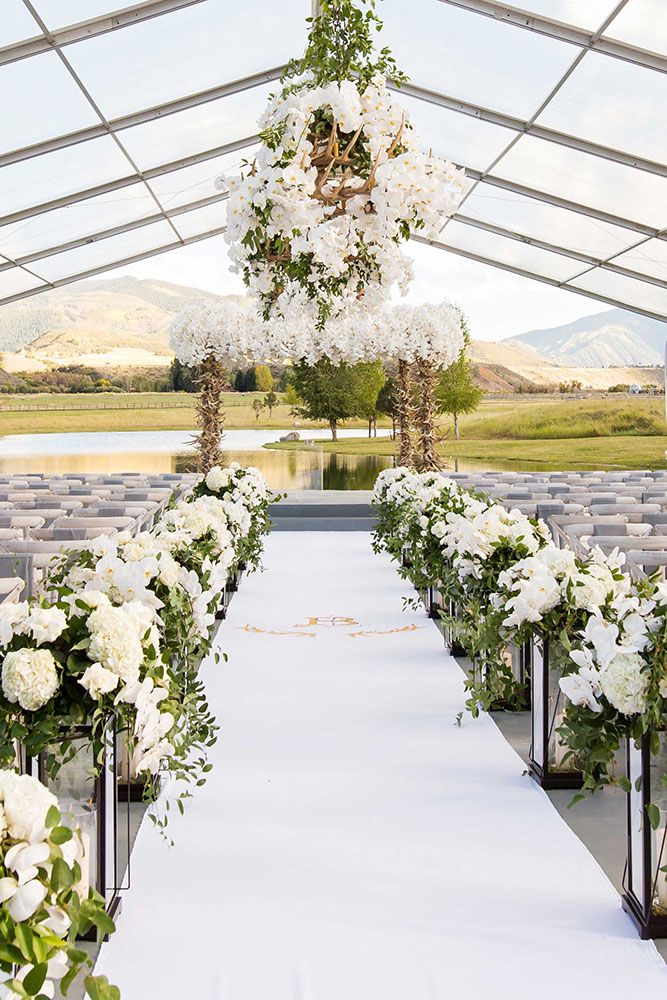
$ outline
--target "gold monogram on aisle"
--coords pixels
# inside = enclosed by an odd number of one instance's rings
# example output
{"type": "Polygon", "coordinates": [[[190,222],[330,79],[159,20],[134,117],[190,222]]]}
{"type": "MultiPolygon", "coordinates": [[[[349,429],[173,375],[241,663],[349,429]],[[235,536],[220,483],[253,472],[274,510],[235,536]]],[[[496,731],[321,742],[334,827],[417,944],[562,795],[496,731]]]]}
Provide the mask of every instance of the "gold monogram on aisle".
{"type": "Polygon", "coordinates": [[[324,616],[305,616],[303,621],[284,628],[267,628],[248,623],[236,627],[249,634],[266,635],[273,637],[291,637],[314,638],[321,634],[321,630],[337,630],[351,638],[388,636],[412,633],[424,627],[413,622],[405,625],[386,628],[378,628],[364,627],[362,623],[353,617],[344,615],[326,615],[324,616]]]}

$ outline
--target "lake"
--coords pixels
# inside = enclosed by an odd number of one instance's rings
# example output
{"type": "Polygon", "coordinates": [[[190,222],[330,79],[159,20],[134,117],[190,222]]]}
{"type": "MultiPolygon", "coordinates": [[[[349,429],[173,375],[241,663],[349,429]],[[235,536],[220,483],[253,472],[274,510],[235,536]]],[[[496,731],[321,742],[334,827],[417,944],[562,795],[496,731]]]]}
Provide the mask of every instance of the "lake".
{"type": "MultiPolygon", "coordinates": [[[[193,471],[197,466],[192,446],[192,433],[187,431],[133,431],[8,435],[0,438],[0,473],[43,472],[57,474],[71,472],[108,473],[137,471],[153,473],[193,471]]],[[[302,438],[316,441],[311,449],[303,451],[282,451],[266,450],[263,445],[276,441],[290,430],[246,430],[227,430],[223,443],[225,464],[233,461],[258,467],[274,490],[371,489],[379,472],[393,464],[391,456],[365,456],[324,453],[317,445],[317,440],[330,440],[329,430],[302,431],[302,438]]],[[[489,463],[471,460],[458,460],[451,465],[452,471],[484,471],[492,467],[498,470],[516,471],[526,467],[519,462],[507,461],[489,463]]],[[[531,471],[557,471],[558,465],[546,462],[528,464],[531,471]]],[[[339,430],[339,438],[364,436],[362,428],[339,430]]],[[[377,433],[383,437],[391,432],[381,428],[377,433]]]]}
{"type": "MultiPolygon", "coordinates": [[[[43,472],[57,474],[69,472],[102,472],[107,473],[137,471],[155,473],[191,471],[197,467],[192,445],[192,433],[187,431],[133,431],[11,435],[0,438],[0,473],[43,472]]],[[[277,441],[290,430],[248,430],[227,430],[223,442],[225,464],[234,461],[260,468],[273,490],[371,489],[379,471],[393,464],[391,457],[324,454],[316,445],[309,451],[276,451],[263,449],[264,444],[277,441]]],[[[327,430],[301,432],[304,439],[327,440],[331,436],[327,430]]],[[[359,429],[339,430],[339,437],[361,436],[364,432],[359,429]]],[[[378,430],[379,435],[389,434],[389,430],[378,430]]]]}

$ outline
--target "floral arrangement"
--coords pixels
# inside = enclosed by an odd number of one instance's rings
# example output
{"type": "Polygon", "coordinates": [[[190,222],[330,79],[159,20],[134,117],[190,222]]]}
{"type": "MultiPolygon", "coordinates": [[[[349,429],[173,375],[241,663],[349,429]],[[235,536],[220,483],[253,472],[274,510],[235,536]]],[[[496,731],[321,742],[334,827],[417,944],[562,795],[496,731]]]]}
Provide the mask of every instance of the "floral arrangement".
{"type": "Polygon", "coordinates": [[[468,707],[474,715],[483,707],[523,707],[513,693],[499,653],[507,642],[522,643],[537,635],[550,637],[550,668],[561,674],[558,683],[567,703],[557,734],[565,752],[583,773],[583,792],[592,791],[613,780],[628,789],[627,779],[615,773],[614,758],[623,738],[663,731],[667,712],[667,583],[652,579],[637,581],[623,571],[625,557],[617,552],[606,554],[594,547],[584,558],[551,543],[546,526],[485,497],[464,490],[442,476],[420,475],[400,467],[379,474],[373,497],[379,511],[374,546],[404,560],[401,572],[422,590],[433,584],[457,606],[456,626],[471,656],[481,661],[483,678],[468,681],[468,707]]]}
{"type": "Polygon", "coordinates": [[[222,502],[225,508],[233,511],[239,509],[248,511],[250,519],[249,525],[236,547],[236,559],[234,570],[248,568],[255,570],[259,568],[263,546],[263,538],[271,531],[271,522],[269,514],[269,505],[281,498],[279,494],[273,493],[268,487],[263,475],[254,467],[243,467],[234,461],[228,468],[213,467],[193,490],[193,497],[211,496],[222,502]]]}
{"type": "MultiPolygon", "coordinates": [[[[216,740],[217,729],[198,672],[199,664],[210,649],[214,622],[228,576],[252,541],[253,553],[261,542],[265,514],[252,496],[239,490],[233,498],[223,499],[201,494],[199,483],[192,495],[174,504],[153,529],[135,536],[124,534],[94,539],[86,549],[64,554],[47,581],[52,603],[0,604],[0,640],[3,646],[0,701],[0,760],[13,762],[17,740],[31,757],[47,749],[47,771],[54,777],[82,728],[89,728],[96,761],[101,757],[107,724],[112,717],[129,744],[131,775],[144,777],[147,800],[157,797],[157,775],[166,773],[178,780],[178,802],[189,796],[189,788],[203,783],[210,768],[206,753],[216,740]]],[[[257,495],[261,492],[260,474],[254,469],[249,478],[257,495]]],[[[153,821],[162,827],[167,818],[152,814],[153,821]]],[[[242,482],[244,475],[236,467],[231,474],[242,482]]]]}
{"type": "MultiPolygon", "coordinates": [[[[7,978],[3,982],[6,1000],[20,1000],[27,997],[54,998],[56,983],[63,995],[86,967],[92,967],[92,959],[75,944],[76,936],[96,927],[99,936],[114,933],[114,923],[105,911],[103,898],[92,888],[86,888],[82,881],[82,846],[78,831],[63,825],[56,797],[34,777],[2,769],[0,776],[0,968],[7,978]]],[[[85,993],[95,1000],[119,1000],[121,994],[105,977],[87,974],[84,979],[85,993]]]]}
{"type": "Polygon", "coordinates": [[[261,150],[244,175],[218,178],[218,188],[229,187],[228,226],[226,236],[234,266],[261,307],[264,318],[289,320],[297,314],[320,329],[328,318],[361,299],[371,308],[387,300],[393,284],[405,290],[411,277],[411,267],[399,248],[417,229],[433,236],[461,202],[465,174],[447,161],[422,151],[408,116],[387,86],[387,75],[398,84],[404,79],[386,48],[373,59],[372,29],[381,27],[370,0],[365,17],[350,0],[323,0],[320,14],[312,20],[308,46],[303,58],[289,65],[283,77],[283,90],[272,96],[260,121],[261,150]]]}
{"type": "Polygon", "coordinates": [[[262,326],[249,299],[242,296],[228,296],[221,300],[200,300],[184,307],[172,319],[169,329],[170,345],[176,357],[181,363],[191,366],[199,366],[209,358],[230,364],[249,363],[255,359],[263,359],[266,350],[262,336],[262,326]]]}

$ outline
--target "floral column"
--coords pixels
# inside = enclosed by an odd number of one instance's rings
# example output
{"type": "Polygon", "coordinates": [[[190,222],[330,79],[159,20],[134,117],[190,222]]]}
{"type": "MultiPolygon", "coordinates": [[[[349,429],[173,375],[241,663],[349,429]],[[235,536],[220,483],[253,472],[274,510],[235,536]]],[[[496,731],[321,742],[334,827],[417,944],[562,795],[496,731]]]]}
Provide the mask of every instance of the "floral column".
{"type": "Polygon", "coordinates": [[[199,390],[197,402],[197,421],[200,431],[195,441],[200,458],[200,471],[206,474],[212,467],[222,464],[222,454],[220,445],[224,426],[224,413],[221,407],[221,396],[225,381],[225,375],[222,363],[209,354],[201,364],[198,378],[199,390]]]}
{"type": "Polygon", "coordinates": [[[408,361],[399,360],[398,365],[397,398],[399,427],[400,433],[399,462],[402,467],[415,468],[414,441],[414,408],[412,398],[411,367],[408,361]]]}
{"type": "Polygon", "coordinates": [[[435,418],[435,393],[437,381],[437,369],[433,362],[424,358],[418,358],[414,366],[417,385],[417,395],[418,399],[416,409],[417,439],[415,449],[415,464],[419,472],[436,471],[442,468],[442,464],[437,454],[436,443],[435,418]]]}

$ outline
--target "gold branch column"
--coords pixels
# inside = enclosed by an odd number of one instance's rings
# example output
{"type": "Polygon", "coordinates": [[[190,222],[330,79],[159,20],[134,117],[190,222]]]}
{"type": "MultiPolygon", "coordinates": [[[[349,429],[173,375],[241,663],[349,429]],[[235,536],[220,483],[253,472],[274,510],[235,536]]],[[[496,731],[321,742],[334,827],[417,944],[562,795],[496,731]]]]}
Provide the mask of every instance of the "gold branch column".
{"type": "Polygon", "coordinates": [[[224,413],[221,406],[221,397],[225,382],[225,376],[223,364],[210,354],[201,364],[198,377],[197,422],[200,432],[197,436],[196,443],[200,461],[200,471],[205,474],[214,466],[222,463],[221,440],[224,427],[224,413]]]}
{"type": "Polygon", "coordinates": [[[404,360],[399,360],[398,365],[397,394],[397,411],[400,435],[399,454],[399,465],[415,469],[414,440],[414,407],[412,395],[411,364],[404,360]]]}
{"type": "Polygon", "coordinates": [[[417,387],[416,419],[417,429],[415,446],[416,458],[415,465],[419,472],[438,470],[442,468],[442,464],[438,456],[436,446],[435,397],[438,375],[437,367],[429,360],[420,357],[414,364],[414,374],[417,387]]]}

